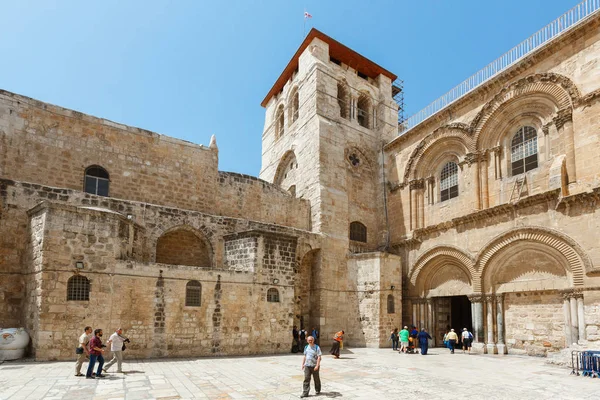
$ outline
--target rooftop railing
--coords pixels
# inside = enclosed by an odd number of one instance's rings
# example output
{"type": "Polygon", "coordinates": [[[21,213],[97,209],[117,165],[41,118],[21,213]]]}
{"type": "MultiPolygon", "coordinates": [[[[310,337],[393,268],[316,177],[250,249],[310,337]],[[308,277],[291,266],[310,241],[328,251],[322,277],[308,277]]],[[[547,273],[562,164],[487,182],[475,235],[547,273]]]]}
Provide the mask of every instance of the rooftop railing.
{"type": "Polygon", "coordinates": [[[433,102],[420,111],[409,117],[399,126],[399,134],[402,134],[418,125],[425,120],[508,68],[554,38],[562,34],[587,19],[600,10],[600,0],[585,0],[568,11],[501,56],[433,102]]]}

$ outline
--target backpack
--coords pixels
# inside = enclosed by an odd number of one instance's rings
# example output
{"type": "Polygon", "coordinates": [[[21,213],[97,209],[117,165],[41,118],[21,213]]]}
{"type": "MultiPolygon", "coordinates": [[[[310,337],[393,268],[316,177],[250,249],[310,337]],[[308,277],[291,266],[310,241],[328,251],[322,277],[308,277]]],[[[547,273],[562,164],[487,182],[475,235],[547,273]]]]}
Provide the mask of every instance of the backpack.
{"type": "Polygon", "coordinates": [[[471,332],[469,330],[468,333],[468,337],[469,339],[473,339],[473,336],[471,332]]]}

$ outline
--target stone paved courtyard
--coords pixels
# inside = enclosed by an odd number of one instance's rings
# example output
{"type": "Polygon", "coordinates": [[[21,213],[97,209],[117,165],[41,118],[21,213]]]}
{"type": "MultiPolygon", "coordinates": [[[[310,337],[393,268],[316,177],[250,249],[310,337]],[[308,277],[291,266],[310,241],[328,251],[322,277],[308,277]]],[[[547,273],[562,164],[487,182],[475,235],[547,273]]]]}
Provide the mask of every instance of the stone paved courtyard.
{"type": "MultiPolygon", "coordinates": [[[[374,399],[396,399],[405,398],[420,399],[463,398],[510,399],[597,399],[600,392],[600,379],[595,379],[571,376],[568,369],[545,364],[544,359],[522,356],[509,356],[505,357],[455,354],[451,355],[443,349],[432,349],[429,356],[398,354],[390,350],[361,348],[344,351],[341,359],[335,360],[329,355],[324,357],[321,374],[323,387],[320,398],[374,399]]],[[[301,355],[290,354],[274,356],[157,360],[126,360],[124,367],[125,374],[112,373],[104,380],[88,380],[73,376],[73,362],[5,362],[0,365],[0,399],[196,399],[292,399],[300,397],[302,384],[301,355]]],[[[316,398],[311,384],[311,398],[316,398]]]]}

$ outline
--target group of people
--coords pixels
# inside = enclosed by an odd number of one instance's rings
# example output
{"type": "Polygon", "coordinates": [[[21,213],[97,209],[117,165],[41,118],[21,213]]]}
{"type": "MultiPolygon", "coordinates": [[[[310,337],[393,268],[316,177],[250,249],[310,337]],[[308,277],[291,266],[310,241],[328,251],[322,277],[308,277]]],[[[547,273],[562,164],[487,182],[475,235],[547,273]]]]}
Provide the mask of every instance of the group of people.
{"type": "Polygon", "coordinates": [[[451,354],[454,354],[456,348],[462,344],[463,353],[467,352],[467,350],[470,355],[472,345],[473,337],[472,333],[466,328],[463,328],[460,338],[457,334],[454,329],[451,329],[444,334],[443,340],[444,346],[450,349],[451,354]]]}
{"type": "MultiPolygon", "coordinates": [[[[407,325],[399,332],[397,327],[391,332],[389,340],[392,342],[392,349],[401,353],[409,353],[414,351],[416,344],[419,345],[421,355],[426,355],[428,351],[429,342],[432,338],[426,329],[422,328],[420,331],[413,325],[410,330],[407,325]]],[[[470,355],[473,338],[472,334],[467,328],[463,328],[460,338],[453,329],[447,330],[443,338],[444,346],[448,348],[453,355],[456,348],[462,343],[463,353],[468,352],[470,355]]]]}
{"type": "MultiPolygon", "coordinates": [[[[308,333],[302,326],[299,331],[297,327],[298,326],[294,325],[292,331],[292,352],[296,353],[302,351],[307,344],[308,338],[308,333]]],[[[310,334],[313,338],[315,343],[318,343],[319,337],[319,331],[314,326],[310,334]]]]}
{"type": "Polygon", "coordinates": [[[106,345],[102,343],[103,330],[98,328],[94,330],[92,336],[92,327],[86,326],[83,333],[79,338],[78,344],[76,348],[77,361],[75,367],[75,376],[84,376],[81,371],[84,362],[89,359],[88,367],[85,375],[87,379],[103,378],[106,376],[101,372],[108,372],[108,370],[113,364],[117,363],[117,372],[122,373],[123,352],[126,348],[125,344],[131,341],[127,338],[122,336],[123,330],[119,327],[109,338],[106,345]],[[103,355],[108,344],[110,347],[113,357],[105,366],[103,355]],[[97,362],[98,364],[96,372],[94,374],[94,368],[97,362]]]}
{"type": "Polygon", "coordinates": [[[390,339],[392,342],[392,349],[395,351],[399,350],[402,353],[407,354],[405,353],[413,352],[416,345],[418,342],[422,355],[427,355],[429,344],[429,340],[432,339],[426,329],[422,328],[420,332],[415,326],[412,326],[410,332],[407,325],[402,329],[399,333],[396,327],[391,333],[390,339]]]}

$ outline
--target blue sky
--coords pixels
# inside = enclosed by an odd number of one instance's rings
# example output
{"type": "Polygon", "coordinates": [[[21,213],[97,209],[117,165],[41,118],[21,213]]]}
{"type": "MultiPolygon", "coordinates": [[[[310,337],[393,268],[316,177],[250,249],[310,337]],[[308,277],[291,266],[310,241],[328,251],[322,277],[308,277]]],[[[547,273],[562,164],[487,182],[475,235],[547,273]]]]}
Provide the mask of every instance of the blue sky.
{"type": "Polygon", "coordinates": [[[358,1],[278,0],[184,1],[124,0],[80,1],[58,0],[18,1],[0,0],[1,29],[0,34],[0,88],[100,117],[198,143],[208,145],[211,134],[216,134],[219,150],[219,169],[255,175],[259,174],[264,111],[260,103],[302,41],[304,8],[313,15],[307,27],[313,26],[398,75],[405,83],[405,100],[409,114],[416,112],[491,61],[578,3],[578,0],[508,0],[491,2],[478,0],[358,1]]]}

